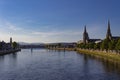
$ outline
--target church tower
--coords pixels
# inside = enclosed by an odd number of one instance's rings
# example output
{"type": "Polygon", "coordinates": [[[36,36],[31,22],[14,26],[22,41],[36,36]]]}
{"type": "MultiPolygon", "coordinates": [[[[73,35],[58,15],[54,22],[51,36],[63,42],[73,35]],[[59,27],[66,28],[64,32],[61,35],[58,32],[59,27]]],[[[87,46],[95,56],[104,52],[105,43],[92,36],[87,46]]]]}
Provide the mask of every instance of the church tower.
{"type": "Polygon", "coordinates": [[[86,29],[86,25],[84,28],[83,39],[83,43],[86,43],[84,44],[88,43],[89,37],[86,29]]]}
{"type": "Polygon", "coordinates": [[[112,38],[112,36],[110,26],[110,21],[108,21],[108,27],[107,31],[106,38],[107,39],[111,40],[112,38]]]}
{"type": "Polygon", "coordinates": [[[10,37],[10,44],[12,48],[12,37],[10,37]]]}

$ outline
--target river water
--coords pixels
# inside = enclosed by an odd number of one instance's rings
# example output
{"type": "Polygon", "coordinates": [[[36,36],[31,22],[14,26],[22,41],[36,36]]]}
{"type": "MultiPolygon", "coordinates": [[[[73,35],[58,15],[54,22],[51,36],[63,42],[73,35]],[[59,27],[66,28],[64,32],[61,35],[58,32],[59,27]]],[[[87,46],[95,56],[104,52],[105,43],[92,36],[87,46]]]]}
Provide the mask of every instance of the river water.
{"type": "Polygon", "coordinates": [[[94,58],[94,57],[82,54],[72,51],[59,51],[43,49],[32,49],[34,50],[26,49],[22,49],[21,52],[17,52],[17,53],[0,56],[0,80],[120,80],[120,65],[114,62],[109,62],[105,60],[94,58]]]}

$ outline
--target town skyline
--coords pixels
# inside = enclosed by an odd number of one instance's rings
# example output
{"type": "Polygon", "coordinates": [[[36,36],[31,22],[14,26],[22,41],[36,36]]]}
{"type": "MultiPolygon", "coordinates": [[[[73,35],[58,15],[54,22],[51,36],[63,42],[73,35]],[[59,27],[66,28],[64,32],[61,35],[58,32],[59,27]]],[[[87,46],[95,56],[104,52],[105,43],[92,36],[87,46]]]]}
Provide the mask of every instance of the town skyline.
{"type": "MultiPolygon", "coordinates": [[[[107,27],[106,33],[104,38],[99,38],[99,39],[97,39],[95,37],[93,38],[94,40],[98,40],[99,41],[99,40],[103,40],[106,39],[106,36],[110,35],[110,37],[119,37],[118,35],[116,36],[116,35],[113,35],[113,33],[111,33],[111,24],[110,24],[110,20],[108,20],[108,26],[107,27]]],[[[88,39],[91,39],[92,40],[91,37],[89,36],[89,32],[87,32],[88,31],[86,25],[84,26],[84,29],[82,34],[82,39],[80,39],[80,42],[81,40],[83,41],[84,40],[84,37],[87,34],[88,39]]],[[[36,43],[45,43],[45,42],[17,42],[21,44],[29,44],[32,43],[32,44],[36,44],[36,43]]],[[[67,43],[67,42],[64,41],[64,42],[48,42],[48,43],[67,43]]],[[[77,42],[77,41],[73,41],[73,42],[77,42]]],[[[12,37],[10,37],[10,40],[12,37]]],[[[1,40],[1,41],[4,41],[4,40],[1,40]]],[[[8,41],[8,42],[10,42],[8,41]]],[[[68,43],[70,43],[68,42],[68,43]]],[[[86,40],[85,40],[86,41],[86,40]]]]}
{"type": "Polygon", "coordinates": [[[120,22],[119,24],[120,18],[120,12],[119,7],[120,7],[119,3],[120,1],[116,0],[112,1],[113,0],[107,1],[99,1],[91,0],[93,1],[71,0],[67,1],[63,0],[55,1],[56,0],[51,1],[47,0],[42,1],[36,0],[32,1],[34,0],[24,1],[25,0],[18,1],[14,1],[14,2],[7,0],[0,0],[0,40],[4,40],[5,42],[9,42],[9,38],[12,37],[15,41],[20,42],[27,42],[31,43],[36,42],[46,43],[61,42],[77,42],[78,40],[82,40],[82,37],[85,24],[90,37],[91,38],[93,38],[104,39],[106,35],[107,27],[108,20],[110,20],[111,28],[111,33],[116,36],[120,36],[119,30],[120,28],[120,22]]]}

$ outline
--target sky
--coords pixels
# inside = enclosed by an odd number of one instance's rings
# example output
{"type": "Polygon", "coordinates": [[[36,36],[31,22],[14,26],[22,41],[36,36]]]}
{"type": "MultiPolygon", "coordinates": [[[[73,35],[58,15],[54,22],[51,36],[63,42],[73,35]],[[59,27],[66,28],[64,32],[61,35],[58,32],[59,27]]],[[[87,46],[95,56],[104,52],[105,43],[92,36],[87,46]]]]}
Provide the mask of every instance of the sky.
{"type": "Polygon", "coordinates": [[[84,28],[85,24],[87,26],[87,30],[90,38],[97,38],[104,39],[105,37],[107,28],[108,20],[110,20],[111,28],[112,35],[119,36],[120,36],[120,8],[120,0],[0,0],[0,41],[4,40],[4,41],[8,42],[10,37],[12,37],[14,41],[21,42],[30,42],[28,43],[37,42],[47,43],[58,42],[76,42],[82,39],[83,35],[84,28]]]}

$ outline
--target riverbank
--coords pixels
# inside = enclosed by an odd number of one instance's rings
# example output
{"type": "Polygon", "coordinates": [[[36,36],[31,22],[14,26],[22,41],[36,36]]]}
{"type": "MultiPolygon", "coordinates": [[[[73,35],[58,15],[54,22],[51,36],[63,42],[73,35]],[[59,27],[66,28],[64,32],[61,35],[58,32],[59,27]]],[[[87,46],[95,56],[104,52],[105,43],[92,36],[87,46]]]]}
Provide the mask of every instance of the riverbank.
{"type": "Polygon", "coordinates": [[[0,55],[4,55],[17,52],[22,50],[20,49],[16,49],[14,50],[10,50],[0,51],[0,55]]]}
{"type": "Polygon", "coordinates": [[[82,49],[76,48],[51,48],[54,50],[62,50],[75,51],[82,54],[85,54],[97,57],[107,59],[107,60],[112,61],[120,62],[120,54],[119,54],[108,52],[101,51],[93,50],[82,49]]]}
{"type": "Polygon", "coordinates": [[[76,48],[50,48],[48,49],[55,50],[63,50],[72,51],[76,51],[76,48]]]}
{"type": "Polygon", "coordinates": [[[110,61],[113,61],[120,62],[120,54],[118,54],[107,52],[99,51],[95,50],[91,50],[81,49],[77,49],[78,54],[79,53],[86,54],[97,57],[106,59],[110,61]]]}

